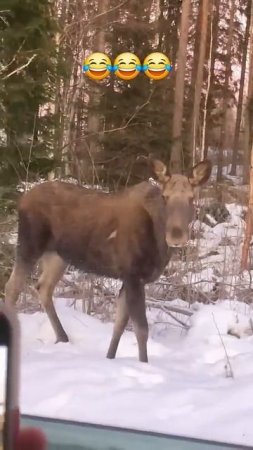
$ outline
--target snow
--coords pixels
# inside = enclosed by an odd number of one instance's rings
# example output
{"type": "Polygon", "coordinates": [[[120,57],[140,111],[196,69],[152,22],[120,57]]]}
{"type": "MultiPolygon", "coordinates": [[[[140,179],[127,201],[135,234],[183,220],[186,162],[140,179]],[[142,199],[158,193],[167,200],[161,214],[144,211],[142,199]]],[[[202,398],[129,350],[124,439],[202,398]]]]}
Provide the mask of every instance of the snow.
{"type": "MultiPolygon", "coordinates": [[[[41,312],[30,314],[19,313],[22,332],[22,358],[21,409],[23,413],[141,429],[253,445],[252,419],[253,415],[253,339],[250,320],[252,313],[250,306],[232,300],[221,301],[213,305],[195,304],[192,308],[193,314],[190,319],[185,316],[179,317],[191,326],[188,332],[164,313],[148,309],[148,318],[150,325],[150,336],[148,344],[149,364],[139,363],[137,356],[137,346],[134,334],[127,330],[122,337],[115,360],[107,360],[105,356],[112,332],[113,323],[104,323],[69,306],[69,299],[56,299],[55,304],[60,318],[70,338],[70,343],[54,343],[55,337],[46,315],[41,312]]],[[[190,308],[181,299],[175,304],[190,308]]]]}
{"type": "Polygon", "coordinates": [[[185,264],[180,261],[180,269],[185,273],[182,277],[182,282],[192,286],[205,294],[210,292],[216,288],[218,284],[223,287],[227,297],[236,299],[243,288],[246,297],[246,290],[252,289],[251,282],[253,271],[240,273],[240,268],[241,254],[246,224],[243,218],[245,211],[245,207],[233,203],[229,204],[224,204],[229,213],[228,218],[223,222],[215,224],[210,220],[211,226],[197,219],[193,224],[194,233],[199,237],[190,241],[189,244],[192,249],[196,249],[198,257],[192,258],[185,264]]]}
{"type": "MultiPolygon", "coordinates": [[[[83,302],[72,298],[55,298],[56,308],[62,323],[70,338],[70,343],[54,344],[55,336],[47,317],[43,312],[19,314],[22,330],[22,356],[21,409],[22,413],[155,431],[201,438],[212,439],[253,446],[253,430],[252,426],[253,408],[253,334],[252,309],[244,300],[252,301],[252,284],[253,270],[240,273],[240,257],[245,229],[245,207],[233,203],[225,205],[230,216],[221,223],[208,213],[209,225],[197,219],[192,226],[196,237],[189,242],[189,258],[172,261],[173,269],[171,278],[164,275],[157,283],[149,287],[149,305],[160,299],[175,297],[177,287],[174,278],[178,277],[178,284],[193,290],[193,300],[199,299],[198,293],[203,293],[206,300],[215,304],[204,305],[195,301],[191,306],[179,298],[166,303],[192,311],[191,317],[176,313],[172,314],[185,323],[186,329],[164,311],[148,307],[147,312],[150,329],[150,336],[148,344],[149,364],[139,363],[136,339],[132,332],[126,331],[122,337],[115,361],[105,358],[112,332],[113,323],[103,323],[99,319],[83,313],[83,302]],[[222,297],[228,300],[217,301],[214,293],[222,287],[217,298],[222,297]]],[[[78,287],[75,299],[83,297],[89,276],[80,278],[80,272],[72,270],[65,275],[65,280],[78,287]]],[[[102,296],[107,290],[110,297],[120,288],[117,281],[102,279],[102,290],[98,284],[93,297],[102,301],[102,296]]],[[[237,178],[228,176],[230,166],[224,167],[224,175],[236,184],[240,183],[241,172],[237,178]]],[[[16,235],[14,231],[9,237],[9,242],[15,245],[16,235]]],[[[199,205],[207,205],[208,199],[199,200],[199,205]]],[[[60,295],[67,297],[67,292],[65,287],[60,295]]]]}

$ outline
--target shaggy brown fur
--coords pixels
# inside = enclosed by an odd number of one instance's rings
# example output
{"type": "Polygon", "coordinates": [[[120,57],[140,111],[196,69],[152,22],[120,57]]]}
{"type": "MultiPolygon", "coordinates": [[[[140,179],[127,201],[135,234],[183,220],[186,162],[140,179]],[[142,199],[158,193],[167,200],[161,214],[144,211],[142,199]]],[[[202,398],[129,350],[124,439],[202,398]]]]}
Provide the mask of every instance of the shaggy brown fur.
{"type": "Polygon", "coordinates": [[[37,287],[40,301],[43,305],[59,341],[67,342],[68,338],[57,316],[52,299],[53,291],[68,264],[87,272],[122,280],[123,284],[118,301],[114,330],[107,357],[111,359],[115,357],[120,338],[130,317],[132,320],[138,344],[140,361],[148,362],[147,351],[148,327],[145,309],[145,284],[158,278],[168,262],[171,254],[171,247],[185,245],[188,239],[188,227],[193,215],[193,200],[195,187],[207,181],[211,171],[211,164],[207,161],[202,162],[193,168],[191,177],[180,175],[168,175],[166,167],[162,162],[155,160],[152,165],[159,182],[157,186],[144,182],[116,194],[109,194],[58,181],[44,183],[36,186],[22,196],[18,208],[18,241],[15,264],[10,278],[6,285],[6,301],[16,302],[27,277],[38,260],[42,260],[42,272],[37,287]]]}

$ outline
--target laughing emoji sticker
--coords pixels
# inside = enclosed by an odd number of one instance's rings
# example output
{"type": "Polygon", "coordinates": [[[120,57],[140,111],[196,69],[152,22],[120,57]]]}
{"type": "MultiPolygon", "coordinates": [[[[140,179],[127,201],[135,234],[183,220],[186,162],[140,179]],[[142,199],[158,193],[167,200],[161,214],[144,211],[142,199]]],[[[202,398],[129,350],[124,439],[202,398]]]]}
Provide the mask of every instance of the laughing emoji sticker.
{"type": "Polygon", "coordinates": [[[145,59],[143,63],[143,67],[142,69],[145,74],[151,79],[156,80],[160,80],[166,78],[169,74],[172,69],[172,67],[170,61],[168,57],[162,53],[156,52],[149,54],[145,59]]]}
{"type": "Polygon", "coordinates": [[[127,53],[122,53],[115,58],[114,65],[114,69],[113,69],[116,76],[124,80],[131,80],[137,77],[142,68],[139,58],[134,54],[129,52],[125,52],[127,53]]]}
{"type": "Polygon", "coordinates": [[[85,60],[83,66],[83,72],[90,78],[94,80],[102,80],[107,77],[112,69],[111,61],[110,59],[106,54],[98,52],[97,52],[90,54],[85,60]]]}

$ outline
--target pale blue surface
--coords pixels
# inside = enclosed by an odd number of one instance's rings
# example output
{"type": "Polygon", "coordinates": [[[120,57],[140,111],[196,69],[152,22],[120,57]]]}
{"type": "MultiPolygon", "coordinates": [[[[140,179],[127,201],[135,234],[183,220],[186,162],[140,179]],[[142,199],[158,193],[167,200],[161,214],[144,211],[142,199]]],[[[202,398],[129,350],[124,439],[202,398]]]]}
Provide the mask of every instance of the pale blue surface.
{"type": "Polygon", "coordinates": [[[219,443],[183,438],[142,432],[138,432],[107,427],[96,426],[72,422],[48,419],[43,419],[26,416],[22,418],[22,426],[32,426],[42,428],[47,436],[49,443],[49,450],[145,450],[214,450],[245,449],[250,447],[237,446],[219,443]]]}

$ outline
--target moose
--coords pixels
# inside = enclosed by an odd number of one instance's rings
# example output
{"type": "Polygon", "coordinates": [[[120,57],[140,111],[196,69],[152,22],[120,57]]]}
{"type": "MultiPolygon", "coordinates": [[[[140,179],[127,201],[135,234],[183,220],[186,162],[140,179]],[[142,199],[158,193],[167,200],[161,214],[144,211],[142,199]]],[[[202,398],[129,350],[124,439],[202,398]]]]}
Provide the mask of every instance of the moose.
{"type": "Polygon", "coordinates": [[[67,266],[71,265],[82,271],[121,280],[122,284],[117,301],[115,322],[112,336],[106,358],[115,358],[120,339],[130,317],[137,340],[140,362],[148,362],[147,346],[148,336],[148,327],[145,304],[145,285],[154,281],[160,276],[171,258],[173,247],[181,247],[186,245],[189,238],[189,226],[193,218],[196,188],[205,184],[211,175],[212,166],[209,160],[201,161],[192,168],[188,176],[180,174],[170,174],[165,164],[159,160],[153,159],[151,165],[156,183],[143,181],[133,186],[127,187],[116,193],[109,193],[62,181],[48,181],[36,185],[21,197],[18,204],[18,234],[15,261],[11,275],[5,286],[5,301],[15,304],[26,281],[36,263],[40,261],[42,270],[36,286],[39,301],[42,305],[54,330],[57,342],[68,342],[68,337],[57,315],[52,298],[55,286],[62,277],[67,266]]]}

